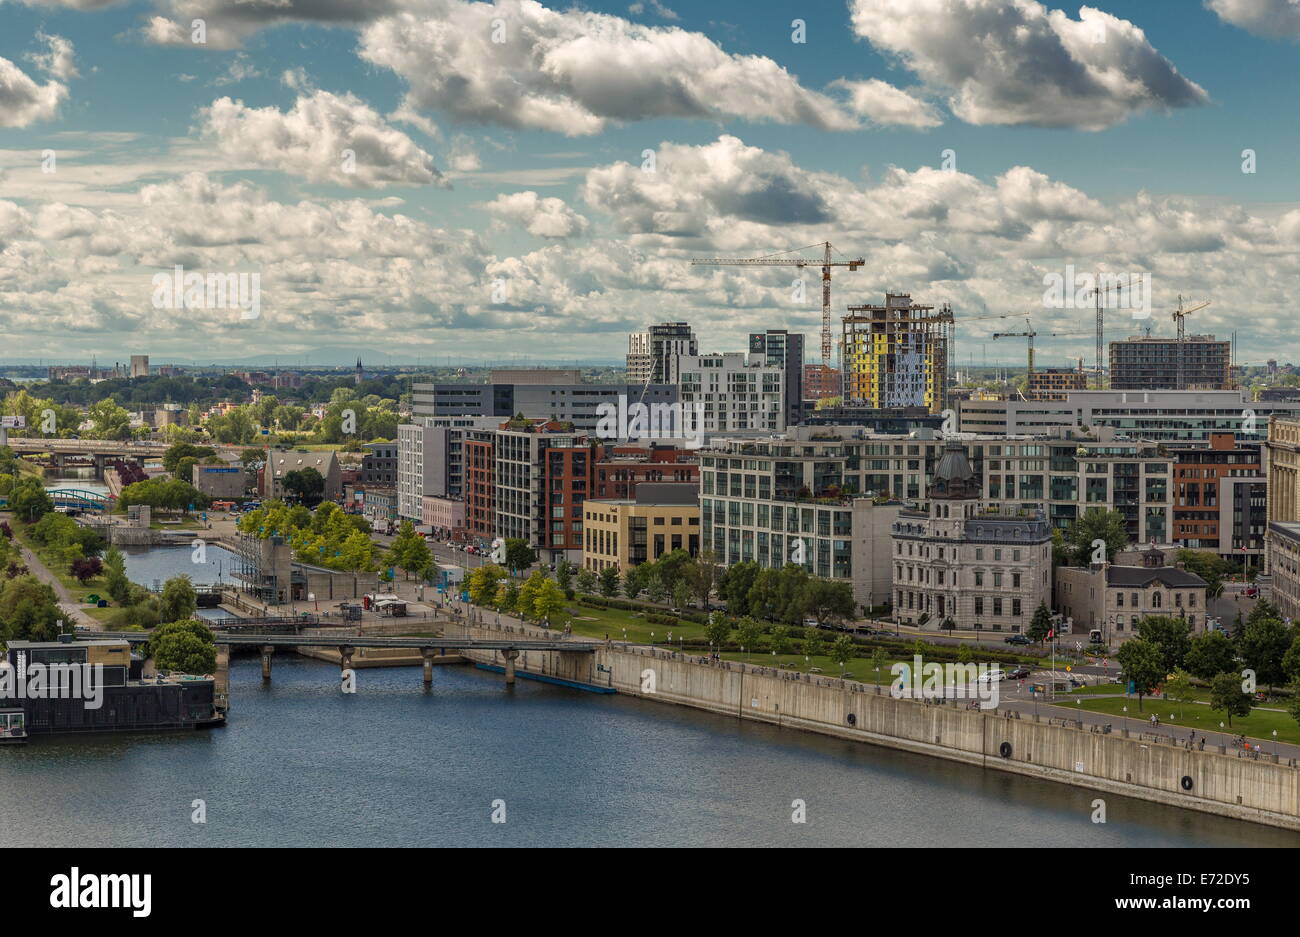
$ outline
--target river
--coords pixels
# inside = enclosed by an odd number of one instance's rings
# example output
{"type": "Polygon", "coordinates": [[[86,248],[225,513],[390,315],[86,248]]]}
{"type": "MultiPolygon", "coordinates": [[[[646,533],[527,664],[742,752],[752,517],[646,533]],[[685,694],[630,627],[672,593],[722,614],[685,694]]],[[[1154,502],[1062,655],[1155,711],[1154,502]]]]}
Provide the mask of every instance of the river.
{"type": "MultiPolygon", "coordinates": [[[[337,666],[277,653],[272,683],[263,686],[256,657],[232,660],[229,725],[202,732],[37,739],[25,746],[0,750],[0,786],[10,807],[0,828],[0,846],[364,846],[529,846],[738,845],[783,846],[1300,846],[1298,834],[882,748],[762,725],[628,697],[597,695],[525,680],[507,691],[502,676],[466,666],[435,667],[432,691],[422,692],[419,668],[359,669],[355,696],[339,692],[337,666]],[[790,822],[795,799],[806,802],[807,824],[790,822]],[[1107,823],[1092,823],[1093,800],[1105,799],[1107,823]],[[504,800],[506,823],[492,824],[493,800],[504,800]],[[206,823],[192,823],[195,800],[205,801],[206,823]]],[[[188,547],[128,552],[128,570],[142,582],[192,570],[188,547]]]]}

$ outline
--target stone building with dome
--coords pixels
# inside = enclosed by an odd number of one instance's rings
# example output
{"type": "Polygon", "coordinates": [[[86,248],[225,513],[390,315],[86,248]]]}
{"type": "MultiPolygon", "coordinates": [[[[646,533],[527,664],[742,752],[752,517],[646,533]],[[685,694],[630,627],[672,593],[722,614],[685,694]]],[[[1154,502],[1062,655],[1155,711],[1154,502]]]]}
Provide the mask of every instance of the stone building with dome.
{"type": "Polygon", "coordinates": [[[950,627],[960,630],[979,629],[1010,633],[1025,632],[1040,602],[1051,608],[1052,538],[1049,524],[1042,509],[1008,505],[985,506],[981,501],[980,482],[960,441],[948,441],[934,471],[926,509],[903,509],[891,527],[894,614],[899,622],[936,630],[950,627]]]}

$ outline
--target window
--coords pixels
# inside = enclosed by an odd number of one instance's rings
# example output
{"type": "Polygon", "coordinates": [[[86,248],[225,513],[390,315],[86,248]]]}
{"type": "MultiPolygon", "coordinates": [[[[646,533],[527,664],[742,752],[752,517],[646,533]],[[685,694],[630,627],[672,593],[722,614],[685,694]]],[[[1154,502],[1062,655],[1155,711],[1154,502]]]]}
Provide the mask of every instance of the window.
{"type": "Polygon", "coordinates": [[[1117,595],[1117,608],[1124,608],[1124,594],[1120,591],[1117,595]]]}
{"type": "Polygon", "coordinates": [[[1019,617],[1022,613],[1022,605],[1020,599],[1012,599],[1012,616],[1019,617]]]}
{"type": "Polygon", "coordinates": [[[1003,600],[1000,598],[993,598],[993,614],[996,618],[1002,616],[1003,612],[1003,600]]]}
{"type": "Polygon", "coordinates": [[[974,583],[976,587],[983,587],[983,575],[984,575],[982,571],[975,571],[974,576],[974,583]]]}
{"type": "Polygon", "coordinates": [[[976,597],[974,601],[974,612],[976,616],[983,616],[983,597],[976,597]]]}
{"type": "Polygon", "coordinates": [[[1152,608],[1160,608],[1162,605],[1162,598],[1161,593],[1155,592],[1152,597],[1152,608]]]}

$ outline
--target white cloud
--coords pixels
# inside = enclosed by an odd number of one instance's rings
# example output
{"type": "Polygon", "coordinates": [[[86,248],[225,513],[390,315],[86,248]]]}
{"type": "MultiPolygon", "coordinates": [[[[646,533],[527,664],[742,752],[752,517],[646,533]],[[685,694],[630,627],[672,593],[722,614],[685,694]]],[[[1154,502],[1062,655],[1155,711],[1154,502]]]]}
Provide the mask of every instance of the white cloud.
{"type": "Polygon", "coordinates": [[[898,88],[878,79],[859,81],[840,79],[830,86],[846,89],[849,96],[850,106],[854,113],[878,125],[887,126],[899,125],[920,129],[934,127],[942,124],[942,119],[933,106],[914,93],[898,88]]]}
{"type": "Polygon", "coordinates": [[[1300,0],[1206,0],[1205,6],[1213,11],[1224,21],[1258,35],[1269,38],[1280,37],[1295,39],[1300,38],[1300,0]]]}
{"type": "Polygon", "coordinates": [[[403,133],[387,125],[378,113],[352,94],[337,95],[319,90],[300,96],[287,114],[273,107],[253,108],[224,96],[202,111],[204,136],[215,139],[226,156],[252,165],[279,170],[315,182],[329,182],[357,188],[376,188],[391,184],[424,185],[441,181],[441,175],[430,156],[403,133]]]}
{"type": "Polygon", "coordinates": [[[500,195],[494,200],[480,207],[496,217],[513,222],[535,236],[545,238],[567,238],[583,232],[587,227],[587,219],[575,212],[561,199],[552,197],[541,198],[534,190],[500,195]]]}
{"type": "Polygon", "coordinates": [[[18,128],[55,118],[62,102],[67,96],[67,87],[59,81],[52,80],[43,85],[37,83],[9,60],[0,57],[0,127],[18,128]]]}
{"type": "Polygon", "coordinates": [[[1119,124],[1138,112],[1199,105],[1209,100],[1205,90],[1181,75],[1148,41],[1143,31],[1132,23],[1088,6],[1080,7],[1078,21],[1033,0],[851,0],[853,29],[881,50],[891,53],[935,90],[944,91],[953,114],[968,123],[986,125],[1026,125],[1097,130],[1119,124]]]}
{"type": "Polygon", "coordinates": [[[860,122],[826,94],[806,89],[786,69],[767,57],[730,55],[706,36],[673,27],[649,27],[608,15],[572,10],[558,13],[530,0],[498,0],[496,4],[425,0],[417,13],[405,12],[373,21],[361,30],[360,56],[368,62],[394,71],[409,83],[408,105],[416,110],[444,110],[458,120],[553,131],[572,136],[594,134],[614,123],[659,117],[738,118],[808,125],[824,129],[852,129],[860,122]]]}
{"type": "Polygon", "coordinates": [[[79,73],[75,63],[75,52],[73,44],[65,38],[54,35],[39,34],[38,38],[47,42],[48,51],[44,53],[33,53],[28,57],[39,69],[54,78],[63,81],[79,77],[79,73]]]}

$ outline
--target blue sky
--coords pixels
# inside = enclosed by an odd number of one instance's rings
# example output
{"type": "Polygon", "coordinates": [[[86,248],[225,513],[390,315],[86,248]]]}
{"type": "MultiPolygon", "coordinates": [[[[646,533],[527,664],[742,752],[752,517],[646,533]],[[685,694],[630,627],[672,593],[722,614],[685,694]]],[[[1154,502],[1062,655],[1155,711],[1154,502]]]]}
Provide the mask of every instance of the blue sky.
{"type": "MultiPolygon", "coordinates": [[[[836,282],[835,303],[876,301],[887,286],[952,305],[971,339],[1005,326],[973,316],[1032,313],[1039,330],[1083,330],[1086,312],[1042,309],[1042,277],[1067,265],[1151,274],[1157,314],[1149,321],[1117,321],[1113,339],[1149,324],[1160,334],[1177,293],[1213,299],[1200,328],[1239,332],[1242,360],[1285,356],[1300,229],[1293,178],[1300,8],[1289,0],[1100,2],[1100,15],[1028,0],[1031,42],[1014,43],[1008,20],[1027,15],[1013,0],[914,0],[860,0],[810,3],[586,4],[580,7],[469,4],[460,0],[355,0],[362,22],[330,24],[333,0],[299,0],[278,9],[284,22],[247,21],[223,33],[232,0],[0,0],[0,122],[0,320],[8,357],[122,356],[134,350],[183,361],[351,347],[470,360],[618,359],[628,330],[664,318],[693,320],[710,350],[738,350],[737,333],[765,326],[802,328],[815,349],[816,308],[791,308],[785,272],[687,267],[693,254],[756,255],[827,239],[870,260],[864,276],[836,282]],[[160,310],[150,303],[150,277],[179,263],[191,270],[260,272],[264,315],[251,322],[221,309],[160,310]],[[528,48],[499,69],[456,47],[497,15],[528,48]],[[361,130],[375,144],[357,174],[339,175],[332,156],[361,130]],[[215,35],[204,47],[185,40],[197,10],[215,35]],[[1104,22],[1109,30],[1094,49],[1078,40],[1078,29],[1104,22]],[[500,101],[504,81],[536,94],[514,105],[500,101]],[[946,149],[955,152],[955,177],[934,177],[946,149]],[[869,90],[867,105],[849,105],[849,84],[869,90]],[[59,154],[56,172],[38,172],[45,150],[59,154]],[[640,172],[647,147],[661,160],[656,173],[640,172]],[[806,43],[791,42],[793,19],[806,21],[806,43]],[[1258,171],[1243,173],[1241,151],[1255,150],[1258,171]],[[505,282],[511,298],[493,302],[492,287],[505,282]],[[69,55],[54,63],[55,39],[69,55]]],[[[1047,364],[1092,351],[1090,339],[1045,343],[1047,364]]],[[[1009,342],[988,356],[1018,361],[1009,342]]]]}

